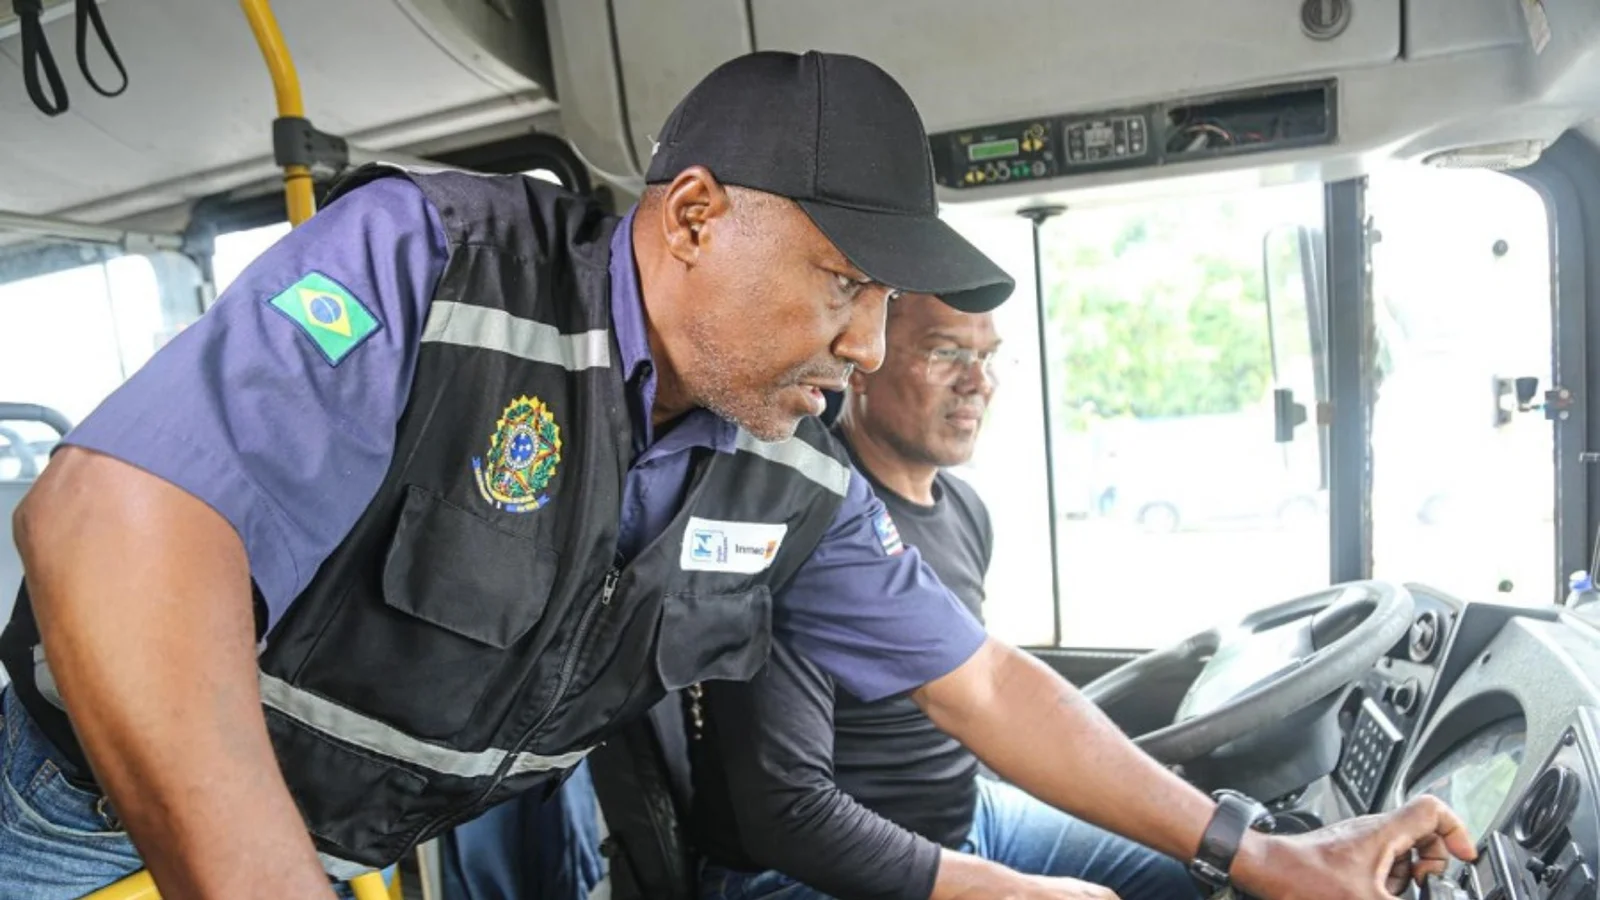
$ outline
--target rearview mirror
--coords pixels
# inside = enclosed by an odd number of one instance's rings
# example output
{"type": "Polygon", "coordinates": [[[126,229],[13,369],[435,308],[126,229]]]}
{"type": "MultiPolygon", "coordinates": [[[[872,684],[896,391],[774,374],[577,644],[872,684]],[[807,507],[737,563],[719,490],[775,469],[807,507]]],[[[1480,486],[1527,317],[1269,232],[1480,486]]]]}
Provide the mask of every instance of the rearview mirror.
{"type": "Polygon", "coordinates": [[[1281,224],[1266,231],[1262,239],[1262,263],[1271,367],[1274,384],[1275,441],[1284,445],[1293,441],[1298,427],[1310,421],[1316,428],[1322,475],[1322,487],[1326,487],[1328,452],[1324,410],[1328,400],[1326,365],[1326,271],[1320,230],[1293,224],[1281,224]],[[1303,359],[1309,353],[1309,384],[1305,384],[1305,368],[1289,366],[1290,359],[1303,359]],[[1316,416],[1308,416],[1307,403],[1296,399],[1296,386],[1302,394],[1310,393],[1309,404],[1317,410],[1316,416]]]}

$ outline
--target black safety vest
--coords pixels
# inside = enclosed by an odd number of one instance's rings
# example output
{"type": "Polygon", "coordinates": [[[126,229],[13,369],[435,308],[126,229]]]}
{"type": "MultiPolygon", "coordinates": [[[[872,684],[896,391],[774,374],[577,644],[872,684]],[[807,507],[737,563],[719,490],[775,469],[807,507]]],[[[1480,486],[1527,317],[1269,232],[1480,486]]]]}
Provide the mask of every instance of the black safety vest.
{"type": "Polygon", "coordinates": [[[839,509],[849,481],[848,458],[816,419],[806,419],[794,439],[768,444],[740,430],[736,452],[697,451],[683,506],[664,532],[624,565],[617,554],[622,485],[633,451],[632,429],[610,304],[610,240],[617,223],[592,204],[531,179],[368,167],[341,184],[334,196],[377,177],[405,177],[417,184],[441,215],[450,253],[431,305],[389,472],[368,508],[272,632],[260,659],[262,698],[280,766],[330,873],[341,878],[396,861],[407,849],[529,788],[553,791],[562,775],[608,735],[676,689],[704,680],[750,678],[764,664],[771,639],[772,597],[804,563],[839,509]]]}

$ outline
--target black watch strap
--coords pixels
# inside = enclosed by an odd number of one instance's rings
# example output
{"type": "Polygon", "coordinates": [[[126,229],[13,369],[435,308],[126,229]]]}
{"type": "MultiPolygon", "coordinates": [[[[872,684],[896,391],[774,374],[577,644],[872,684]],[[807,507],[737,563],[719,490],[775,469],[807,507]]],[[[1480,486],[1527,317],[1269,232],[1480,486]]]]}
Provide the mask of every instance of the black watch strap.
{"type": "Polygon", "coordinates": [[[1231,885],[1230,870],[1246,831],[1253,826],[1270,828],[1272,824],[1271,816],[1262,804],[1234,791],[1222,790],[1212,795],[1218,806],[1202,837],[1196,856],[1189,865],[1191,875],[1209,892],[1221,891],[1231,885]]]}

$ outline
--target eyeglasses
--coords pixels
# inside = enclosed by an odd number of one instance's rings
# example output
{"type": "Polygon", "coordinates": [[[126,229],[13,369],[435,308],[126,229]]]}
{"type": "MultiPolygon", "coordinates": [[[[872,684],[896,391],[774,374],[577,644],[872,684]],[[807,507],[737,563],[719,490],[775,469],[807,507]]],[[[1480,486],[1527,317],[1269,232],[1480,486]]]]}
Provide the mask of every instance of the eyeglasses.
{"type": "Polygon", "coordinates": [[[937,386],[951,386],[968,376],[975,364],[980,364],[985,378],[992,384],[998,384],[1002,370],[1009,367],[1009,358],[1001,357],[996,350],[977,351],[967,348],[937,348],[929,351],[926,356],[925,378],[928,383],[937,386]]]}

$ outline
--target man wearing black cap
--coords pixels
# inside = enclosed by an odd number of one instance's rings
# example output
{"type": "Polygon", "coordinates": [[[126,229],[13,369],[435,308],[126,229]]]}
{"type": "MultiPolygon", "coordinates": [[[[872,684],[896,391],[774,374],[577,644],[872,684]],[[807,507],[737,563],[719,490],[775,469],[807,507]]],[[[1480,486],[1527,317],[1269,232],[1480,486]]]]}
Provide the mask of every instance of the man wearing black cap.
{"type": "MultiPolygon", "coordinates": [[[[392,863],[409,847],[526,790],[549,794],[592,747],[677,687],[754,676],[776,636],[864,699],[912,690],[932,718],[1033,793],[1179,857],[1195,853],[1214,804],[1145,758],[1050,672],[992,641],[924,568],[887,553],[871,528],[880,505],[814,416],[853,370],[881,363],[885,310],[898,291],[933,292],[958,309],[988,310],[1008,296],[1013,282],[938,220],[925,135],[909,98],[882,70],[854,57],[765,53],[737,59],[706,78],[665,126],[644,200],[618,222],[583,200],[527,179],[367,169],[342,182],[324,211],[257,260],[215,306],[80,425],[17,514],[26,582],[0,652],[15,685],[0,700],[5,741],[0,743],[0,894],[19,900],[67,900],[147,864],[166,897],[318,897],[328,882],[392,863]]],[[[1320,889],[1373,893],[1398,853],[1458,827],[1449,813],[1419,805],[1407,815],[1293,843],[1253,837],[1242,844],[1234,874],[1261,895],[1310,877],[1320,889]]]]}

